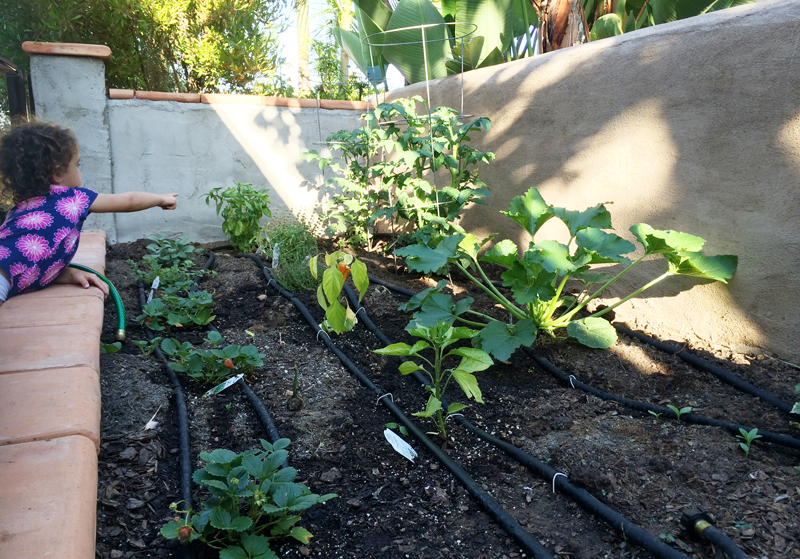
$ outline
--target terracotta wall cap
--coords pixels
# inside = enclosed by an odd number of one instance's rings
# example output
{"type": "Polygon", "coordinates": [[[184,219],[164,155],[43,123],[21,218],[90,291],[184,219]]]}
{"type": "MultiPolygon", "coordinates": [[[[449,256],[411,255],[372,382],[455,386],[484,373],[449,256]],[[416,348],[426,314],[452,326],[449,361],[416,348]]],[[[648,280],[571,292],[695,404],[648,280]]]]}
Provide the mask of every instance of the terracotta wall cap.
{"type": "Polygon", "coordinates": [[[134,90],[122,89],[109,89],[108,95],[109,99],[134,99],[134,90]]]}
{"type": "Polygon", "coordinates": [[[369,110],[368,107],[369,103],[365,101],[334,100],[325,99],[320,99],[320,108],[331,110],[353,110],[364,111],[369,110]]]}
{"type": "Polygon", "coordinates": [[[235,104],[258,105],[264,105],[264,97],[252,95],[230,94],[209,94],[200,94],[200,102],[207,104],[235,104]]]}
{"type": "Polygon", "coordinates": [[[164,92],[142,91],[137,90],[135,94],[136,99],[156,101],[170,101],[188,103],[200,103],[201,96],[197,93],[182,93],[164,92]]]}
{"type": "Polygon", "coordinates": [[[98,45],[75,43],[57,43],[43,42],[27,41],[22,44],[23,51],[29,54],[42,54],[59,55],[78,56],[99,58],[105,61],[110,61],[112,56],[110,48],[103,45],[98,45]]]}

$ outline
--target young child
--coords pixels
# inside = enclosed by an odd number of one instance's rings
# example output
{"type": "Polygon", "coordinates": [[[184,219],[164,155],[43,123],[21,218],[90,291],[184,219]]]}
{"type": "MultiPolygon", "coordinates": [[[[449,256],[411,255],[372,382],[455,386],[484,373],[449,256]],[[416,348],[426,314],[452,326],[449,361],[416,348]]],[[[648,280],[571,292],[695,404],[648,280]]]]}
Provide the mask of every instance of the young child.
{"type": "Polygon", "coordinates": [[[39,290],[52,283],[73,283],[87,288],[92,284],[108,295],[108,287],[96,275],[67,267],[76,253],[83,223],[89,213],[132,212],[157,207],[167,210],[176,209],[176,193],[162,195],[136,191],[119,194],[104,194],[80,187],[79,150],[75,136],[67,129],[49,123],[31,122],[12,128],[0,139],[0,200],[13,204],[0,228],[0,305],[15,294],[39,290]]]}

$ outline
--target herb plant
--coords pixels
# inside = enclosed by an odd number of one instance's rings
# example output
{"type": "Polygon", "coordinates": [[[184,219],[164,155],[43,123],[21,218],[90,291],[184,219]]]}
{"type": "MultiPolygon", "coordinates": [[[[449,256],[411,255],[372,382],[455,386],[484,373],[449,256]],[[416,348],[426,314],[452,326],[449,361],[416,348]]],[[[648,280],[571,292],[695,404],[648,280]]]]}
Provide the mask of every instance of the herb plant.
{"type": "Polygon", "coordinates": [[[431,383],[424,388],[430,393],[425,410],[412,415],[433,418],[440,435],[446,438],[446,429],[445,424],[447,417],[465,408],[465,404],[455,403],[450,404],[446,411],[442,411],[442,399],[451,380],[455,380],[468,398],[472,398],[479,403],[484,403],[476,378],[472,373],[485,370],[492,365],[492,360],[487,353],[479,349],[468,347],[460,347],[447,351],[448,347],[462,340],[471,339],[477,332],[465,327],[456,327],[444,322],[438,322],[435,326],[427,327],[412,321],[405,329],[412,335],[423,339],[410,346],[404,343],[394,343],[373,353],[418,359],[427,364],[427,368],[410,360],[402,363],[399,368],[400,374],[407,375],[420,371],[428,376],[431,383]],[[444,361],[451,358],[461,358],[458,366],[451,368],[445,368],[444,361]],[[433,351],[432,361],[419,353],[429,349],[433,351]]]}
{"type": "Polygon", "coordinates": [[[252,184],[235,182],[236,186],[224,190],[220,187],[212,189],[204,196],[208,206],[212,201],[216,203],[216,212],[218,216],[222,212],[223,222],[222,229],[224,234],[229,237],[234,248],[241,252],[252,252],[256,247],[257,241],[262,235],[262,229],[260,223],[263,217],[272,217],[268,206],[270,198],[266,189],[254,189],[252,184]]]}
{"type": "MultiPolygon", "coordinates": [[[[327,332],[333,331],[339,334],[352,330],[356,323],[356,312],[351,309],[345,297],[343,306],[341,302],[343,298],[341,293],[348,275],[352,273],[353,282],[358,292],[358,301],[360,302],[369,286],[369,280],[366,265],[351,255],[340,250],[324,256],[327,267],[323,272],[321,284],[317,287],[317,298],[320,305],[325,311],[325,318],[320,327],[327,332]]],[[[309,269],[314,278],[318,278],[318,256],[313,256],[309,262],[309,269]]]]}
{"type": "Polygon", "coordinates": [[[188,237],[177,240],[167,239],[165,236],[161,235],[157,237],[153,236],[147,238],[155,242],[148,245],[147,248],[151,253],[150,258],[160,267],[170,267],[177,264],[183,264],[187,262],[192,262],[192,255],[200,251],[190,244],[188,237]]]}
{"type": "Polygon", "coordinates": [[[759,429],[755,428],[749,431],[739,428],[740,434],[735,436],[744,441],[739,443],[740,448],[744,451],[747,458],[749,458],[749,453],[752,447],[753,441],[758,438],[762,438],[762,436],[757,434],[759,429]]]}
{"type": "Polygon", "coordinates": [[[289,536],[306,545],[313,536],[309,531],[297,525],[303,512],[311,507],[336,497],[336,494],[319,495],[312,493],[304,484],[294,482],[298,472],[292,467],[281,468],[288,456],[286,449],[291,442],[287,439],[280,439],[273,444],[262,439],[263,451],[255,449],[238,454],[230,450],[222,449],[201,453],[200,458],[207,464],[193,473],[193,481],[206,488],[212,496],[203,502],[200,511],[180,510],[178,504],[172,503],[171,510],[180,515],[161,528],[161,535],[167,539],[179,539],[183,544],[199,540],[219,551],[219,559],[278,559],[270,547],[270,540],[289,536]]]}
{"type": "Polygon", "coordinates": [[[186,373],[189,377],[204,383],[217,384],[236,374],[250,375],[259,367],[263,366],[264,353],[259,353],[255,346],[239,346],[234,344],[228,345],[223,348],[218,347],[224,340],[224,336],[212,330],[204,341],[209,345],[211,349],[200,349],[187,342],[182,343],[174,339],[165,339],[161,341],[160,346],[165,355],[172,360],[167,365],[176,372],[186,373]]]}
{"type": "Polygon", "coordinates": [[[474,343],[504,362],[519,346],[532,346],[539,331],[555,337],[555,332],[563,328],[569,336],[590,347],[609,348],[616,340],[616,330],[601,316],[671,275],[686,275],[725,282],[735,272],[737,256],[706,256],[700,251],[705,240],[685,233],[657,230],[645,224],[634,225],[629,229],[644,248],[643,254],[633,262],[624,255],[634,251],[635,245],[606,230],[612,228],[610,214],[603,203],[579,212],[548,205],[534,187],[526,193],[512,200],[508,211],[502,213],[518,223],[533,238],[526,250],[510,240],[502,240],[480,258],[477,252],[494,237],[479,242],[474,235],[433,236],[431,240],[393,251],[404,258],[410,269],[428,274],[449,264],[454,266],[507,310],[516,322],[511,324],[470,310],[459,302],[458,313],[454,318],[482,328],[474,343]],[[642,260],[651,255],[662,255],[667,261],[667,271],[611,306],[579,318],[589,304],[642,260]],[[537,241],[536,234],[543,224],[553,218],[561,220],[570,232],[570,240],[566,245],[553,240],[537,241]],[[503,285],[511,289],[510,300],[489,280],[480,262],[487,262],[507,268],[501,275],[503,285]],[[613,276],[592,270],[593,264],[623,264],[625,269],[613,276]],[[577,280],[583,286],[577,296],[565,296],[564,291],[568,280],[577,280]],[[466,313],[480,317],[484,324],[470,322],[460,315],[466,313]]]}
{"type": "Polygon", "coordinates": [[[268,256],[272,254],[275,247],[279,247],[279,266],[270,270],[274,278],[288,290],[293,291],[305,292],[312,291],[317,285],[317,280],[310,273],[307,262],[318,250],[317,242],[310,229],[309,225],[302,220],[298,220],[290,215],[282,215],[271,220],[267,225],[264,236],[259,242],[259,252],[268,256]]]}

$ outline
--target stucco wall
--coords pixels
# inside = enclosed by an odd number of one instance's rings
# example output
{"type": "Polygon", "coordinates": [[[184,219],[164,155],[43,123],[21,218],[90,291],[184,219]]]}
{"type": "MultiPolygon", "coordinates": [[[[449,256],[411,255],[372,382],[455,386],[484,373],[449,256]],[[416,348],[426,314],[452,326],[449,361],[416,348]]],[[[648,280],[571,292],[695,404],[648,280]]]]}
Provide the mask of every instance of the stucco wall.
{"type": "Polygon", "coordinates": [[[240,104],[195,104],[130,100],[108,100],[108,108],[115,191],[179,192],[179,209],[174,212],[153,211],[117,215],[117,240],[124,243],[153,234],[186,235],[198,243],[224,239],[221,229],[222,218],[216,215],[214,204],[207,206],[201,195],[216,187],[233,187],[235,181],[270,190],[272,212],[288,211],[310,217],[321,196],[317,186],[324,182],[318,164],[298,161],[300,155],[309,150],[325,151],[319,142],[335,131],[357,127],[359,111],[290,108],[240,104]]]}
{"type": "MultiPolygon", "coordinates": [[[[619,307],[616,315],[637,327],[677,339],[700,338],[713,344],[761,346],[795,361],[800,360],[800,296],[800,91],[800,0],[767,0],[529,59],[464,73],[465,113],[491,117],[491,132],[473,135],[476,145],[495,152],[498,160],[480,170],[493,195],[490,205],[470,210],[463,225],[481,236],[493,232],[527,243],[514,222],[498,214],[513,197],[536,185],[550,204],[579,210],[608,200],[616,231],[633,241],[627,228],[642,221],[656,228],[682,230],[706,238],[706,254],[738,254],[738,271],[728,286],[683,278],[670,278],[648,292],[648,297],[619,307]]],[[[432,106],[459,106],[460,77],[453,76],[431,83],[432,106]]],[[[627,276],[612,296],[628,293],[667,269],[663,261],[653,261],[627,276]]],[[[426,95],[424,83],[393,92],[395,97],[426,95]]]]}

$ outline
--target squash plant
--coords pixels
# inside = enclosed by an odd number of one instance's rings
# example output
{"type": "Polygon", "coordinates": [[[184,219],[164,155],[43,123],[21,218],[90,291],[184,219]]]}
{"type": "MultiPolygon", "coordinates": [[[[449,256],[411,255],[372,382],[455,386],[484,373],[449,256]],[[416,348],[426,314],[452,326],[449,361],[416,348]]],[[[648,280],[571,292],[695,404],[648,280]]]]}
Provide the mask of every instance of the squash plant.
{"type": "Polygon", "coordinates": [[[516,348],[533,345],[539,331],[552,336],[561,329],[584,345],[596,348],[610,347],[616,340],[616,330],[601,316],[671,275],[684,275],[725,282],[732,277],[737,265],[737,257],[731,255],[705,256],[701,251],[705,240],[689,234],[668,230],[657,230],[642,222],[629,228],[644,250],[643,254],[634,261],[625,256],[636,249],[633,244],[611,232],[611,216],[603,203],[580,212],[548,205],[535,187],[513,199],[507,212],[500,212],[519,224],[532,238],[527,248],[519,247],[511,240],[502,240],[480,258],[478,252],[491,238],[479,242],[475,236],[462,234],[438,237],[427,242],[395,250],[395,254],[405,257],[409,269],[429,274],[450,263],[505,308],[516,321],[512,324],[472,311],[466,299],[455,303],[438,289],[429,290],[415,303],[420,309],[415,318],[425,323],[447,316],[451,322],[458,320],[483,328],[472,342],[500,360],[507,360],[516,348]],[[585,316],[580,315],[592,301],[644,259],[653,255],[662,255],[667,263],[667,271],[610,306],[585,316]],[[562,221],[570,233],[569,243],[565,244],[552,240],[537,241],[536,235],[543,224],[554,218],[562,221]],[[490,280],[480,265],[481,261],[496,264],[507,269],[501,275],[503,285],[511,289],[512,297],[507,299],[490,280]],[[621,264],[625,267],[614,276],[591,269],[595,264],[621,264]],[[576,297],[564,295],[567,280],[576,280],[583,285],[576,297]],[[466,316],[479,317],[481,322],[470,320],[466,316]]]}

